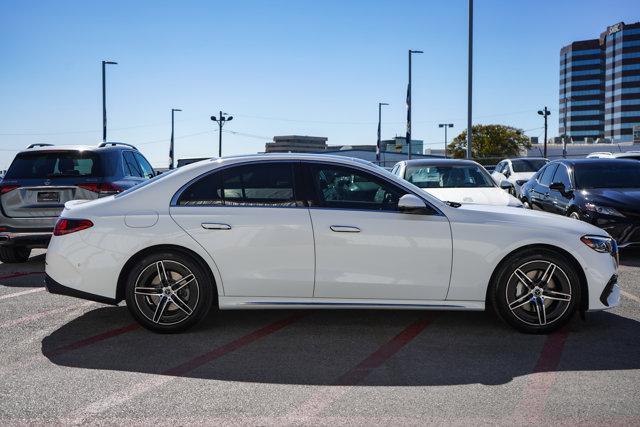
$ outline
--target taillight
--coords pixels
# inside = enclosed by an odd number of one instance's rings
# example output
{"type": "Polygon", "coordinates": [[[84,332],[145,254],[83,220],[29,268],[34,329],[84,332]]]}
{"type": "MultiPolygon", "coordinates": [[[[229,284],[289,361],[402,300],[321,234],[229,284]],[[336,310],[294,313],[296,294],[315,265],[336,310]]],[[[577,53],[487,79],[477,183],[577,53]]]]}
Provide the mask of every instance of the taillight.
{"type": "Polygon", "coordinates": [[[11,191],[16,189],[20,187],[19,185],[0,185],[0,194],[4,194],[11,191]]]}
{"type": "Polygon", "coordinates": [[[90,228],[94,225],[91,220],[85,219],[78,219],[60,218],[56,223],[54,228],[53,235],[58,236],[64,235],[90,228]]]}
{"type": "Polygon", "coordinates": [[[108,182],[104,183],[90,183],[80,184],[77,186],[86,190],[98,193],[101,196],[116,194],[124,190],[113,183],[108,182]]]}

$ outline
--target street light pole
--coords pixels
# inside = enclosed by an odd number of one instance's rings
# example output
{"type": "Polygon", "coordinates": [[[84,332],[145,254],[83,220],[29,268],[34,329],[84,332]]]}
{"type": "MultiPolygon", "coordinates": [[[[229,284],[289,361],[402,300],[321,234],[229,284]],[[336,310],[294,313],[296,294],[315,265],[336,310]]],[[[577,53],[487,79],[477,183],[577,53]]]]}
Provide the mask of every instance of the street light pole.
{"type": "Polygon", "coordinates": [[[411,159],[412,154],[411,149],[411,94],[412,72],[412,54],[415,53],[422,54],[424,51],[414,50],[409,49],[408,54],[408,79],[407,96],[406,100],[407,104],[407,123],[406,138],[406,142],[408,149],[408,159],[411,159]]]}
{"type": "Polygon", "coordinates": [[[547,120],[548,122],[548,117],[551,113],[545,105],[544,110],[540,110],[539,109],[538,114],[543,116],[544,118],[544,146],[543,144],[544,150],[543,157],[547,159],[547,137],[548,125],[547,120]]]}
{"type": "Polygon", "coordinates": [[[467,151],[466,155],[467,159],[472,159],[472,95],[473,59],[473,0],[469,0],[468,25],[468,103],[467,126],[467,151]]]}
{"type": "Polygon", "coordinates": [[[377,135],[376,156],[376,160],[379,165],[380,163],[381,141],[381,108],[383,105],[387,106],[390,104],[386,103],[380,102],[378,104],[378,122],[377,135]]]}
{"type": "Polygon", "coordinates": [[[170,143],[169,160],[170,158],[169,165],[169,169],[174,169],[174,112],[178,111],[179,112],[183,110],[179,109],[172,108],[171,111],[171,139],[170,143]]]}
{"type": "Polygon", "coordinates": [[[229,116],[228,114],[221,111],[219,111],[219,115],[218,117],[214,116],[211,116],[211,120],[217,122],[219,127],[219,157],[222,157],[222,129],[226,121],[227,122],[233,120],[233,116],[229,116]]]}
{"type": "Polygon", "coordinates": [[[117,62],[110,61],[106,61],[102,60],[102,96],[103,118],[103,142],[106,142],[107,138],[107,123],[106,102],[106,86],[105,65],[116,65],[117,62]]]}
{"type": "Polygon", "coordinates": [[[453,128],[454,125],[451,123],[442,123],[438,125],[440,129],[441,128],[444,128],[445,136],[444,153],[444,157],[447,158],[447,149],[448,145],[447,136],[447,129],[449,128],[453,128]]]}

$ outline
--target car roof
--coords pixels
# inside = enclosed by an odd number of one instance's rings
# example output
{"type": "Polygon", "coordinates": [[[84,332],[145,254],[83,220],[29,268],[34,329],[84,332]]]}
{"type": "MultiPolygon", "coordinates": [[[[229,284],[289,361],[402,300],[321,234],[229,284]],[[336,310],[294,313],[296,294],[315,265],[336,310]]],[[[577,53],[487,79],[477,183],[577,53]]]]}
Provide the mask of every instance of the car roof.
{"type": "Polygon", "coordinates": [[[98,146],[101,144],[95,145],[55,145],[37,146],[30,148],[26,148],[18,152],[18,154],[25,153],[53,151],[100,151],[123,150],[123,149],[130,150],[134,149],[137,150],[136,148],[129,145],[108,142],[107,144],[116,144],[114,145],[107,145],[103,147],[98,146]]]}
{"type": "Polygon", "coordinates": [[[619,165],[623,162],[630,164],[638,164],[637,160],[620,158],[597,158],[592,158],[568,159],[559,159],[552,161],[555,163],[560,163],[569,165],[594,164],[608,164],[612,166],[619,165]]]}

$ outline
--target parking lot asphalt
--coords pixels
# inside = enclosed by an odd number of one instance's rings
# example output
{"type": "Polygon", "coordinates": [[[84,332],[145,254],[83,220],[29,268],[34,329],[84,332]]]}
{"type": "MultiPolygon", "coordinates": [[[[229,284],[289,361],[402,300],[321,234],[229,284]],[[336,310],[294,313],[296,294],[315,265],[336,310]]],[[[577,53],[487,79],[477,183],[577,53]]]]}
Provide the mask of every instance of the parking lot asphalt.
{"type": "Polygon", "coordinates": [[[43,288],[44,251],[35,251],[29,262],[21,265],[0,264],[0,424],[123,424],[134,425],[199,424],[421,424],[581,424],[640,425],[640,251],[623,251],[619,278],[624,293],[621,305],[611,311],[587,314],[586,322],[577,318],[565,329],[547,336],[523,335],[484,313],[397,311],[239,311],[214,313],[194,330],[178,335],[156,335],[137,326],[124,306],[113,307],[47,293],[43,288]]]}

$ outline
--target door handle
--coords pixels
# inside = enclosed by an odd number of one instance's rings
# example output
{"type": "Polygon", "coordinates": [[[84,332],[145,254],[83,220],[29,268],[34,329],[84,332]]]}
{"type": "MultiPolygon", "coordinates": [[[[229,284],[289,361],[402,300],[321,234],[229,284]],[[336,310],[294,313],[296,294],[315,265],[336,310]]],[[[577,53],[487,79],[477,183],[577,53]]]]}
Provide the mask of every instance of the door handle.
{"type": "Polygon", "coordinates": [[[202,228],[209,230],[230,230],[231,226],[227,224],[221,223],[203,223],[201,224],[202,228]]]}
{"type": "Polygon", "coordinates": [[[335,232],[342,232],[357,233],[361,231],[360,228],[353,226],[349,226],[334,225],[330,226],[330,229],[335,232]]]}

